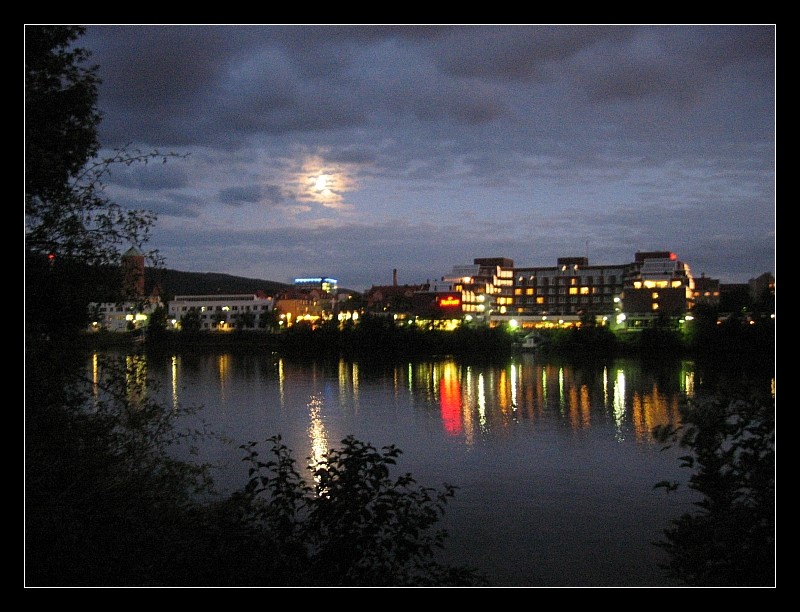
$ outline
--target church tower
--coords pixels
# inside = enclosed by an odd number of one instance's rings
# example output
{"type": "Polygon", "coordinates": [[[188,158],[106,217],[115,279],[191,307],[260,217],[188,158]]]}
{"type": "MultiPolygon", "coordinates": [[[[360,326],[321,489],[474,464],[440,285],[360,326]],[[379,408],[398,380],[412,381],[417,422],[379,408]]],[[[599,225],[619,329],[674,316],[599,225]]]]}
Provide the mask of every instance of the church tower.
{"type": "Polygon", "coordinates": [[[122,255],[122,286],[123,294],[126,299],[140,299],[144,297],[145,293],[145,258],[143,253],[134,247],[132,247],[122,255]]]}

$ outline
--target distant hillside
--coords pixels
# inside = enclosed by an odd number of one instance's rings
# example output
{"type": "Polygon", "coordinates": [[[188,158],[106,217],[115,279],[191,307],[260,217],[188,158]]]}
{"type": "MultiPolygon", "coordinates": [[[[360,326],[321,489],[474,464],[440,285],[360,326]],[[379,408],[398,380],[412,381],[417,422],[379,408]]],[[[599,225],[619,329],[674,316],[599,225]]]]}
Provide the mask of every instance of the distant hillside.
{"type": "Polygon", "coordinates": [[[268,295],[274,295],[276,292],[291,286],[290,284],[266,280],[241,277],[218,273],[204,273],[186,272],[168,269],[146,268],[145,273],[145,282],[148,292],[157,282],[161,288],[162,296],[166,299],[171,299],[176,295],[199,294],[251,294],[261,291],[268,295]]]}

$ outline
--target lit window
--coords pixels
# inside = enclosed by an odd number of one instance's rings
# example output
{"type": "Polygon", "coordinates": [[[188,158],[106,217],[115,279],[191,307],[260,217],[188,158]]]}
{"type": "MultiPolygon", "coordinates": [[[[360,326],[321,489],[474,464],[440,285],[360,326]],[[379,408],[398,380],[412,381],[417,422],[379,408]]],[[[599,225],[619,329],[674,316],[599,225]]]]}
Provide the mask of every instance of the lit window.
{"type": "Polygon", "coordinates": [[[589,295],[590,291],[590,288],[588,287],[581,287],[580,290],[580,294],[583,295],[589,295]]]}
{"type": "Polygon", "coordinates": [[[536,298],[536,303],[539,304],[543,304],[544,302],[544,297],[540,297],[542,296],[536,298]]]}
{"type": "Polygon", "coordinates": [[[528,288],[525,293],[527,294],[525,295],[529,295],[529,296],[534,294],[534,289],[532,288],[528,288]]]}
{"type": "Polygon", "coordinates": [[[652,310],[658,310],[659,306],[658,303],[653,303],[652,306],[652,310]]]}
{"type": "Polygon", "coordinates": [[[576,287],[570,287],[569,290],[569,294],[572,295],[577,295],[578,293],[578,288],[576,287]]]}
{"type": "Polygon", "coordinates": [[[577,285],[578,279],[574,277],[570,279],[570,284],[574,286],[575,285],[577,285]]]}
{"type": "Polygon", "coordinates": [[[681,287],[682,283],[680,280],[673,280],[672,282],[672,286],[673,288],[677,288],[681,287]]]}
{"type": "Polygon", "coordinates": [[[514,291],[514,295],[522,295],[522,289],[520,288],[515,288],[514,291]]]}
{"type": "Polygon", "coordinates": [[[641,281],[635,281],[634,284],[634,288],[637,289],[641,289],[642,285],[641,281]]]}
{"type": "Polygon", "coordinates": [[[657,300],[659,298],[659,294],[657,292],[653,292],[652,294],[652,298],[653,300],[657,300]]]}

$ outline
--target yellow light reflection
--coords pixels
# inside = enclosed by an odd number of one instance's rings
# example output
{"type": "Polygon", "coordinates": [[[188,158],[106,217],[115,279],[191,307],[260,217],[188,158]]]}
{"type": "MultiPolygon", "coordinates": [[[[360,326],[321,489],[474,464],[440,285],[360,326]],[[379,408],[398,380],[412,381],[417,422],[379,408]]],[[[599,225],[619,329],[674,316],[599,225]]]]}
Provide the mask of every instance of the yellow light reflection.
{"type": "Polygon", "coordinates": [[[220,390],[221,398],[225,401],[226,385],[228,381],[230,364],[230,354],[223,354],[218,356],[217,362],[218,376],[220,384],[220,390]]]}
{"type": "Polygon", "coordinates": [[[126,389],[129,401],[135,404],[145,399],[147,392],[147,361],[145,356],[141,355],[129,355],[125,357],[126,369],[126,389]]]}
{"type": "Polygon", "coordinates": [[[285,380],[284,359],[279,359],[277,364],[278,372],[279,397],[280,405],[282,412],[285,408],[285,380]]]}
{"type": "Polygon", "coordinates": [[[93,395],[96,402],[98,400],[99,392],[100,373],[99,370],[99,358],[98,353],[92,353],[92,360],[91,364],[92,369],[93,395]]]}
{"type": "Polygon", "coordinates": [[[177,411],[179,405],[178,388],[179,390],[178,381],[178,356],[174,354],[171,358],[171,375],[172,397],[173,410],[177,411]]]}

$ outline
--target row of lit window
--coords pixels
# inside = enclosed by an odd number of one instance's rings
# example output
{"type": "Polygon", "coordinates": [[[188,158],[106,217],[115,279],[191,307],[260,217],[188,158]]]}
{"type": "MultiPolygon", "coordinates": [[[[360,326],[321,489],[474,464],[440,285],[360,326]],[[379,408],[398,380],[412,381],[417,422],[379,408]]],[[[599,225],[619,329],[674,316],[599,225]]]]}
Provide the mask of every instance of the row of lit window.
{"type": "Polygon", "coordinates": [[[520,276],[517,280],[517,284],[522,286],[531,285],[536,285],[538,279],[538,285],[543,286],[547,286],[551,284],[556,285],[562,284],[575,286],[579,284],[588,285],[598,284],[599,285],[616,285],[617,281],[617,276],[601,277],[597,277],[597,284],[594,276],[579,277],[577,276],[561,277],[553,277],[551,282],[551,277],[541,277],[531,276],[527,278],[520,276]]]}
{"type": "Polygon", "coordinates": [[[674,279],[670,281],[666,280],[654,281],[649,280],[645,281],[634,281],[633,285],[635,289],[640,289],[643,287],[647,289],[660,288],[679,288],[683,286],[683,281],[679,279],[674,279]]]}
{"type": "MultiPolygon", "coordinates": [[[[182,312],[198,310],[201,312],[212,311],[238,311],[240,307],[236,305],[232,306],[223,306],[219,305],[215,307],[211,306],[190,307],[184,306],[180,307],[180,311],[182,312]]],[[[269,305],[256,306],[252,306],[247,305],[242,307],[242,311],[256,311],[260,310],[265,311],[269,309],[269,305]]],[[[175,306],[170,306],[170,312],[176,312],[179,308],[175,306]]]]}
{"type": "MultiPolygon", "coordinates": [[[[582,287],[556,288],[552,287],[547,289],[542,288],[538,292],[539,294],[550,295],[581,295],[585,296],[590,295],[596,295],[602,293],[607,294],[611,294],[612,288],[608,286],[604,287],[590,287],[584,286],[582,287]]],[[[528,295],[527,296],[536,295],[537,291],[533,288],[529,288],[523,289],[518,287],[514,289],[514,296],[528,295]]]]}

